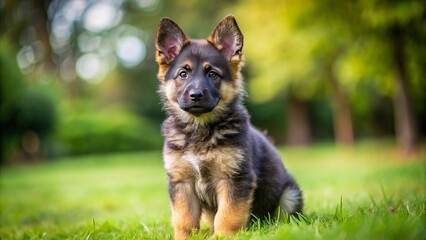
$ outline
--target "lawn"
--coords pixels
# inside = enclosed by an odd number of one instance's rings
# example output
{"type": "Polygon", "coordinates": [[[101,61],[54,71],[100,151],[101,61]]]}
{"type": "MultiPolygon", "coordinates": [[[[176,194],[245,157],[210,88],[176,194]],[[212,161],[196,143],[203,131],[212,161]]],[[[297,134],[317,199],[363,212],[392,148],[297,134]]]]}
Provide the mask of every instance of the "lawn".
{"type": "MultiPolygon", "coordinates": [[[[172,231],[165,173],[162,167],[160,152],[118,154],[74,157],[26,166],[9,166],[1,168],[0,181],[0,239],[172,239],[172,231]]],[[[281,152],[287,167],[299,182],[305,197],[305,208],[304,217],[298,220],[282,221],[271,221],[267,223],[256,222],[247,230],[230,239],[426,239],[426,162],[425,154],[409,157],[405,157],[386,144],[369,144],[358,144],[353,148],[337,148],[331,145],[324,145],[305,148],[283,148],[281,152]]],[[[193,239],[202,239],[210,237],[211,233],[204,225],[199,233],[194,234],[193,239]]]]}

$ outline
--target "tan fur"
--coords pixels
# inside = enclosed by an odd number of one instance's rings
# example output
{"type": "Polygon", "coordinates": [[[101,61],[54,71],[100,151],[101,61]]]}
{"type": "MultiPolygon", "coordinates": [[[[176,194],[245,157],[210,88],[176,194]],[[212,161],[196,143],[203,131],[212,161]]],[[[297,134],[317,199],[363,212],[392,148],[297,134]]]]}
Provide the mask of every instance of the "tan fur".
{"type": "Polygon", "coordinates": [[[232,190],[230,184],[227,180],[223,180],[218,183],[217,187],[218,191],[218,199],[219,207],[218,212],[214,220],[214,231],[215,235],[220,236],[226,236],[234,234],[238,231],[242,230],[247,224],[250,216],[250,208],[252,199],[253,191],[247,200],[241,202],[237,202],[233,201],[232,190]]]}
{"type": "Polygon", "coordinates": [[[175,230],[174,239],[186,239],[190,235],[192,231],[199,229],[199,221],[201,210],[200,206],[196,198],[195,193],[189,182],[182,182],[177,185],[177,192],[175,197],[174,204],[172,204],[172,223],[175,230]]]}
{"type": "Polygon", "coordinates": [[[164,154],[163,160],[165,169],[170,172],[169,177],[170,177],[170,181],[174,182],[178,182],[188,180],[188,176],[192,176],[193,172],[193,166],[188,162],[184,162],[178,161],[182,158],[182,154],[178,152],[171,150],[165,148],[163,152],[164,154]]]}
{"type": "Polygon", "coordinates": [[[157,62],[159,65],[159,70],[157,76],[157,77],[160,81],[164,81],[165,79],[165,73],[166,75],[168,68],[169,70],[169,65],[164,63],[161,63],[161,61],[158,56],[158,51],[157,54],[157,62]]]}
{"type": "Polygon", "coordinates": [[[220,206],[216,215],[208,211],[203,214],[206,221],[213,228],[216,235],[229,235],[245,227],[249,218],[249,213],[252,196],[242,202],[233,202],[229,187],[226,180],[238,169],[239,160],[243,160],[242,155],[239,149],[225,148],[217,148],[209,151],[197,151],[196,155],[192,153],[187,153],[183,154],[165,148],[164,160],[166,169],[169,173],[170,182],[177,182],[179,187],[172,205],[172,220],[175,231],[175,239],[185,239],[191,232],[199,227],[200,215],[200,207],[198,199],[203,199],[203,201],[213,206],[215,205],[220,206]],[[201,176],[199,166],[203,163],[208,164],[208,169],[212,174],[213,178],[211,182],[207,182],[201,176]],[[217,200],[211,196],[206,191],[210,186],[217,190],[217,200]]]}

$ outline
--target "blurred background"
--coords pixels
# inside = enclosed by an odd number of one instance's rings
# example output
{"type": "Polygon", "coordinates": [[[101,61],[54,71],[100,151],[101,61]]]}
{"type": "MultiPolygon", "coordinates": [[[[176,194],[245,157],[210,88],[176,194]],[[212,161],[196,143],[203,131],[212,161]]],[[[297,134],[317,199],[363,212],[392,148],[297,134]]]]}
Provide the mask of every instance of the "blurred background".
{"type": "Polygon", "coordinates": [[[256,126],[267,131],[277,144],[303,146],[324,142],[350,146],[359,141],[387,141],[406,153],[415,152],[421,144],[426,132],[426,1],[405,1],[381,0],[339,1],[335,0],[239,1],[218,0],[213,2],[190,0],[183,1],[153,0],[0,0],[1,155],[2,164],[48,160],[63,156],[161,149],[160,125],[165,116],[156,92],[157,86],[154,40],[156,28],[161,17],[168,16],[175,20],[189,37],[206,38],[225,15],[232,13],[236,18],[245,38],[244,50],[246,58],[244,73],[248,95],[245,102],[256,126]]]}

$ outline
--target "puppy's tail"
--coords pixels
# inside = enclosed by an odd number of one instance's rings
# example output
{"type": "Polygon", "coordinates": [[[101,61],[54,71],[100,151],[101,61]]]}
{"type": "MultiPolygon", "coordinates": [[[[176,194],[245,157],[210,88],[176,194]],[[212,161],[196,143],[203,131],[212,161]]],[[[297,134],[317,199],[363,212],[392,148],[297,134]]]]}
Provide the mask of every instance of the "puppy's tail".
{"type": "Polygon", "coordinates": [[[289,182],[284,188],[280,198],[279,206],[280,212],[280,216],[284,216],[290,214],[302,213],[303,207],[303,196],[302,192],[296,182],[292,179],[289,182]]]}

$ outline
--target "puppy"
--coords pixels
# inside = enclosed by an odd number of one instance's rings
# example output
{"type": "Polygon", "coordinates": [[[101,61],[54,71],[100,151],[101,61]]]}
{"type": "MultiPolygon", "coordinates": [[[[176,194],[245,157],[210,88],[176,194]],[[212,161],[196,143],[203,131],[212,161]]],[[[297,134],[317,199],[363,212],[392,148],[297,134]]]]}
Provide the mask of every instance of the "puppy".
{"type": "Polygon", "coordinates": [[[199,229],[201,215],[213,229],[215,235],[224,236],[233,234],[247,226],[253,216],[257,218],[302,212],[303,203],[302,192],[293,178],[286,170],[277,151],[264,135],[251,125],[249,115],[241,102],[245,92],[240,71],[243,64],[243,36],[233,16],[226,16],[206,39],[196,40],[188,38],[176,23],[166,17],[161,20],[156,35],[156,61],[159,66],[158,76],[159,82],[159,91],[167,116],[162,126],[162,133],[164,137],[163,159],[168,178],[168,187],[171,204],[173,226],[175,239],[186,239],[193,230],[199,229]]]}

